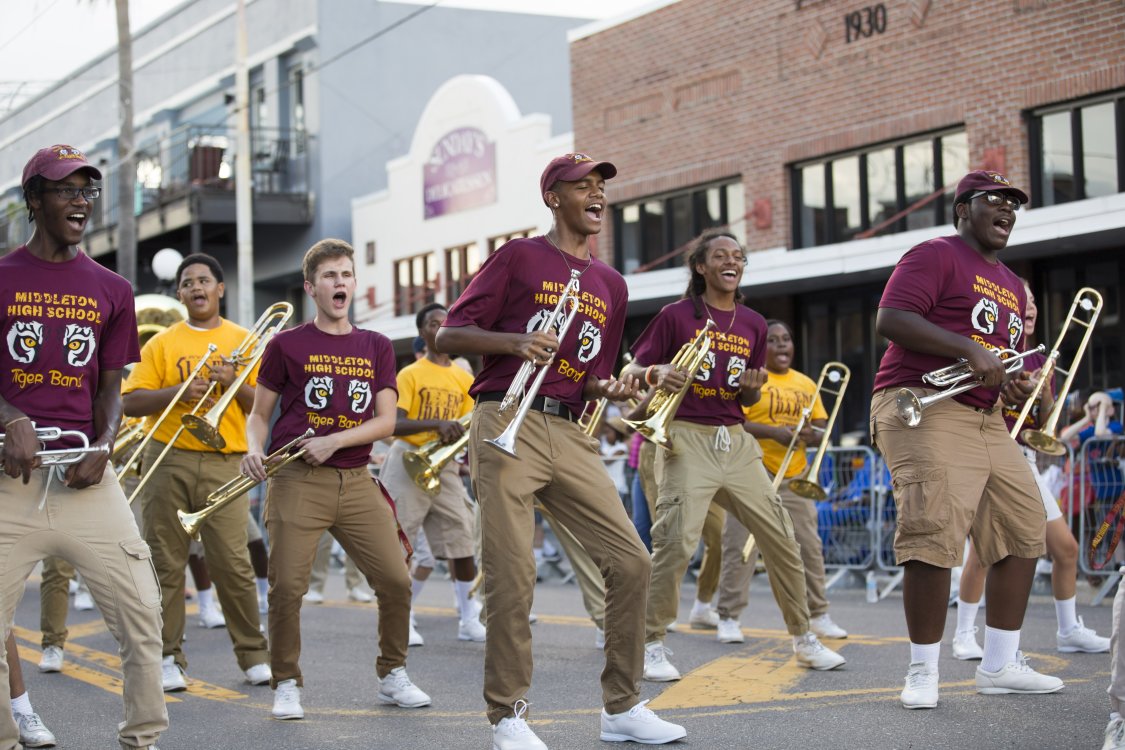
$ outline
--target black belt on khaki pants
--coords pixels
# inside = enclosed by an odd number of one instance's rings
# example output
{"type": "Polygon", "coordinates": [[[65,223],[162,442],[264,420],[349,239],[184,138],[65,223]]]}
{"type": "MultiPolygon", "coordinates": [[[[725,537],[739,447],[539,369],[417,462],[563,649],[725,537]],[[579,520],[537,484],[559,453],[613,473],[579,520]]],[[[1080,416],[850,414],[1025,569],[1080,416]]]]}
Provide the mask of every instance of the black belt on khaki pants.
{"type": "MultiPolygon", "coordinates": [[[[566,404],[552,398],[543,396],[537,396],[531,401],[530,409],[561,417],[569,421],[576,421],[577,417],[566,404]]],[[[498,402],[503,400],[506,394],[501,391],[480,392],[476,398],[477,403],[490,402],[498,402]]]]}

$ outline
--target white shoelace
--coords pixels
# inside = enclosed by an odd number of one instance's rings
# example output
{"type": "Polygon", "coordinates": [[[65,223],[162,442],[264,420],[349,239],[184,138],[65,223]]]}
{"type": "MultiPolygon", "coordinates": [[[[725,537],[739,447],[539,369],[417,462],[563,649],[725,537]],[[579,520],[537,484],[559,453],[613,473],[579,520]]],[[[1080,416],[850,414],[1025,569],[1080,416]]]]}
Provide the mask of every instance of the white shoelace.
{"type": "Polygon", "coordinates": [[[527,713],[530,704],[525,699],[518,699],[513,706],[514,715],[508,719],[504,726],[505,733],[512,735],[517,735],[531,733],[531,729],[523,718],[527,713]]]}
{"type": "Polygon", "coordinates": [[[729,431],[725,425],[719,425],[716,431],[714,444],[714,448],[719,451],[726,452],[730,452],[732,441],[729,431]]]}
{"type": "Polygon", "coordinates": [[[911,688],[916,688],[924,686],[930,679],[930,671],[924,668],[909,671],[907,675],[907,685],[911,688]]]}
{"type": "Polygon", "coordinates": [[[635,719],[647,720],[656,718],[654,712],[646,707],[648,700],[644,700],[632,707],[628,712],[628,717],[635,719]]]}
{"type": "Polygon", "coordinates": [[[666,660],[666,657],[674,654],[674,652],[661,644],[659,647],[646,652],[646,659],[652,661],[662,661],[666,660]]]}

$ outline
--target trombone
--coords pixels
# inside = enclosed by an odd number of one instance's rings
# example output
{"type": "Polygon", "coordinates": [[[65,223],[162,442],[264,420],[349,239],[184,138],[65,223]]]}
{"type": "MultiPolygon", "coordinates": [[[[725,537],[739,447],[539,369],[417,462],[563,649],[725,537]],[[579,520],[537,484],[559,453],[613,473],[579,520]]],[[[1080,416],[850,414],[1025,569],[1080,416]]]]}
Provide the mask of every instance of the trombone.
{"type": "MultiPolygon", "coordinates": [[[[500,403],[499,409],[502,413],[520,400],[517,412],[508,426],[498,437],[483,441],[516,458],[515,441],[519,430],[549,370],[549,366],[553,361],[553,356],[547,363],[540,367],[530,389],[525,392],[526,383],[537,366],[533,361],[524,361],[500,403]]],[[[550,332],[554,327],[558,329],[557,335],[560,345],[581,306],[579,298],[579,279],[581,272],[572,269],[570,279],[551,314],[542,321],[537,331],[550,332]],[[570,310],[565,310],[569,304],[570,310]]]]}
{"type": "Polygon", "coordinates": [[[436,438],[411,451],[403,453],[403,466],[407,474],[418,487],[432,495],[436,495],[440,488],[440,474],[444,467],[465,448],[469,439],[469,430],[472,413],[464,415],[456,421],[465,429],[463,435],[449,444],[441,442],[440,438],[436,438]]]}
{"type": "Polygon", "coordinates": [[[1023,441],[1038,452],[1056,456],[1065,455],[1066,447],[1056,436],[1056,430],[1066,398],[1103,306],[1102,294],[1091,288],[1085,286],[1076,293],[1068,314],[1040,375],[1039,381],[1024,405],[1010,434],[1015,438],[1050,377],[1051,369],[1066,375],[1050,414],[1041,429],[1028,431],[1023,434],[1023,441]],[[1057,363],[1063,342],[1072,323],[1082,326],[1085,330],[1076,352],[1068,368],[1058,367],[1057,363]],[[1089,316],[1086,320],[1075,317],[1080,309],[1089,316]]]}
{"type": "MultiPolygon", "coordinates": [[[[256,479],[240,474],[209,494],[206,500],[207,505],[199,511],[192,513],[186,513],[182,510],[177,510],[177,516],[186,533],[198,542],[200,538],[200,527],[212,515],[248,491],[259,483],[256,479]]],[[[264,459],[266,476],[270,477],[283,467],[294,461],[303,457],[306,451],[304,448],[294,450],[300,442],[314,435],[314,430],[310,427],[305,432],[270,454],[264,459]]]]}
{"type": "Polygon", "coordinates": [[[650,441],[666,449],[670,449],[672,445],[668,429],[683,399],[690,388],[711,347],[709,332],[716,324],[709,319],[693,340],[684,344],[669,364],[674,368],[684,371],[687,379],[683,387],[675,393],[661,389],[657,389],[650,401],[643,420],[624,420],[626,424],[634,429],[650,441]]]}
{"type": "MultiPolygon", "coordinates": [[[[921,424],[924,409],[938,401],[944,400],[977,387],[982,384],[974,378],[974,373],[966,360],[959,362],[923,375],[923,380],[928,384],[947,389],[922,398],[909,388],[903,388],[898,391],[896,398],[896,410],[899,417],[906,426],[912,428],[921,424]]],[[[1019,353],[1011,349],[1001,350],[998,355],[1004,363],[1006,372],[1010,374],[1019,371],[1023,359],[1033,354],[1045,352],[1045,345],[1040,345],[1032,349],[1019,353]]]]}

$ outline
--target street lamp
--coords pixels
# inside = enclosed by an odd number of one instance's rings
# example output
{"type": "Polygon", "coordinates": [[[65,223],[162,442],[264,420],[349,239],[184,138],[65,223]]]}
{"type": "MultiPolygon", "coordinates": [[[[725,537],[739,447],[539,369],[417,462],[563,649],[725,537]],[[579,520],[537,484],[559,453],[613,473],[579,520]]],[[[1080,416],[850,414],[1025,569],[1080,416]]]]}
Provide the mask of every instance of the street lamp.
{"type": "Polygon", "coordinates": [[[171,287],[174,295],[174,285],[178,268],[183,259],[182,252],[172,248],[165,248],[156,252],[153,257],[151,263],[152,272],[160,282],[160,292],[166,292],[165,287],[171,287]]]}

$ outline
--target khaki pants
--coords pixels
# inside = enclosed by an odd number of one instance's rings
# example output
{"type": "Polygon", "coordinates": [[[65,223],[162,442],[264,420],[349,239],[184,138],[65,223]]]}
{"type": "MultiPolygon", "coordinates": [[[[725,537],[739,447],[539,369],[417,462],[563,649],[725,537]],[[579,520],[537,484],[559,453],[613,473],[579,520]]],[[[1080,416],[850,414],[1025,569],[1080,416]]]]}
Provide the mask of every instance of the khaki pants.
{"type": "MultiPolygon", "coordinates": [[[[119,645],[123,679],[124,721],[118,724],[119,740],[123,747],[145,747],[154,744],[169,724],[161,684],[160,613],[160,591],[148,548],[139,533],[129,506],[111,467],[97,485],[78,491],[66,487],[53,469],[42,468],[33,472],[29,486],[22,485],[22,480],[0,477],[0,506],[5,509],[0,531],[0,602],[4,638],[10,633],[15,609],[22,596],[26,580],[39,561],[52,555],[65,559],[83,576],[108,628],[119,645]]],[[[0,750],[17,750],[20,735],[9,711],[0,711],[0,750]]],[[[8,667],[5,656],[0,655],[0,684],[8,683],[8,667]]]]}
{"type": "Polygon", "coordinates": [[[726,513],[715,501],[709,505],[701,536],[704,548],[697,581],[697,600],[703,602],[711,602],[719,588],[722,565],[723,532],[726,513]]]}
{"type": "Polygon", "coordinates": [[[582,434],[577,425],[563,418],[529,411],[517,439],[516,459],[483,442],[501,433],[511,420],[512,411],[500,415],[497,402],[483,402],[474,409],[470,442],[470,460],[475,493],[481,508],[483,582],[487,604],[484,692],[489,720],[494,724],[513,714],[512,704],[528,695],[532,674],[531,628],[528,621],[534,590],[536,569],[532,549],[534,519],[533,502],[535,498],[573,534],[597,566],[605,584],[605,665],[601,677],[604,709],[611,714],[626,711],[639,702],[639,682],[643,669],[643,619],[650,560],[625,512],[619,496],[600,459],[598,441],[582,434]]]}
{"type": "Polygon", "coordinates": [[[1119,585],[1113,602],[1112,613],[1111,654],[1111,677],[1107,692],[1110,697],[1111,710],[1120,714],[1125,708],[1125,650],[1121,646],[1121,632],[1123,609],[1125,609],[1125,585],[1119,585]]]}
{"type": "MultiPolygon", "coordinates": [[[[790,516],[804,567],[809,616],[815,618],[827,613],[828,607],[823,550],[817,527],[817,516],[814,502],[789,491],[783,483],[779,493],[783,506],[790,516]]],[[[759,554],[757,543],[746,563],[742,562],[742,551],[749,536],[747,529],[728,515],[724,528],[722,540],[722,573],[720,578],[718,612],[723,619],[737,619],[748,604],[749,587],[759,554]]]]}
{"type": "MultiPolygon", "coordinates": [[[[164,622],[163,631],[163,655],[172,657],[186,671],[187,661],[182,649],[185,626],[185,572],[191,541],[177,517],[176,511],[195,512],[204,508],[209,494],[239,473],[240,454],[180,450],[172,448],[142,491],[140,500],[145,538],[153,552],[153,560],[161,585],[164,622]]],[[[256,584],[247,548],[248,497],[244,494],[210,516],[199,529],[208,570],[215,586],[239,668],[243,670],[269,660],[266,638],[261,633],[256,584]]],[[[145,451],[144,465],[151,466],[165,445],[154,440],[145,451]]]]}
{"type": "Polygon", "coordinates": [[[300,609],[319,541],[325,530],[333,534],[373,588],[378,602],[378,631],[380,652],[375,664],[378,677],[382,678],[406,662],[411,592],[410,580],[391,509],[365,468],[341,469],[295,462],[279,470],[269,482],[263,514],[271,543],[269,566],[268,623],[274,689],[281,680],[294,679],[303,686],[299,662],[301,648],[300,609]]]}
{"type": "Polygon", "coordinates": [[[67,624],[69,601],[69,582],[75,578],[75,570],[67,561],[57,557],[48,557],[43,562],[40,587],[40,614],[41,644],[42,648],[53,646],[64,648],[68,634],[67,624]]]}
{"type": "Polygon", "coordinates": [[[718,450],[715,443],[723,428],[677,420],[669,427],[674,449],[657,454],[655,470],[659,491],[652,534],[653,559],[646,627],[646,642],[663,641],[667,625],[675,620],[679,602],[679,585],[700,537],[709,505],[715,500],[755,534],[770,572],[769,581],[790,633],[797,636],[808,632],[808,613],[803,568],[790,519],[773,490],[757,441],[738,426],[729,428],[729,450],[718,450]]]}

